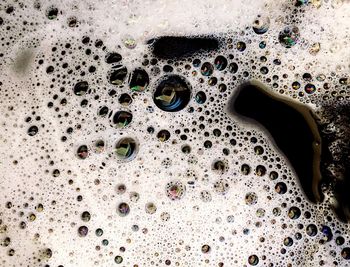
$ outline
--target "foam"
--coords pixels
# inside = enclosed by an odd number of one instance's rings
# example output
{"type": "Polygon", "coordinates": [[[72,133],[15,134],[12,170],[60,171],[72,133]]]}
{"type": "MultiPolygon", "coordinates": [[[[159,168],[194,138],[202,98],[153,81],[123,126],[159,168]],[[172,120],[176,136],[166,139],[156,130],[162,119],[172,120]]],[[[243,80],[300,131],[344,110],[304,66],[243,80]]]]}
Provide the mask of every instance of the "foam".
{"type": "Polygon", "coordinates": [[[287,266],[318,266],[322,260],[325,266],[350,266],[342,251],[349,246],[348,224],[339,221],[330,208],[335,202],[332,190],[325,187],[326,201],[313,206],[304,195],[291,166],[263,131],[257,127],[227,116],[225,106],[233,92],[242,82],[254,78],[264,83],[272,90],[319,110],[324,96],[334,99],[341,93],[335,90],[337,86],[346,100],[348,85],[338,85],[339,78],[348,76],[350,55],[348,50],[349,28],[347,19],[350,9],[348,1],[324,1],[318,9],[312,4],[295,8],[292,1],[230,1],[220,0],[213,2],[152,0],[142,1],[122,0],[75,1],[65,0],[58,4],[51,1],[41,1],[39,10],[29,1],[20,2],[5,1],[0,4],[0,16],[3,20],[0,30],[0,113],[0,153],[1,223],[0,240],[11,237],[10,246],[0,246],[0,266],[115,266],[122,255],[121,266],[255,266],[247,260],[254,254],[259,258],[258,266],[287,266]],[[154,60],[147,43],[149,39],[167,36],[211,36],[219,39],[222,45],[218,50],[171,62],[162,59],[154,60]],[[154,105],[153,92],[165,74],[162,67],[167,64],[174,68],[172,73],[185,78],[191,85],[191,98],[188,105],[176,112],[166,112],[154,105]],[[129,73],[140,67],[146,70],[150,78],[149,86],[142,92],[132,91],[128,85],[128,76],[121,85],[110,84],[106,74],[118,64],[126,67],[129,73]],[[285,26],[298,24],[301,37],[295,46],[287,49],[278,42],[278,35],[285,26]],[[120,160],[115,152],[115,144],[124,137],[134,138],[137,149],[132,157],[120,160]],[[266,34],[258,35],[250,28],[258,15],[270,17],[270,25],[266,34]],[[219,54],[238,65],[237,73],[215,69],[214,60],[219,54]],[[114,113],[121,110],[132,112],[130,125],[118,129],[112,122],[114,113]],[[207,77],[201,74],[201,68],[192,65],[195,58],[213,65],[213,74],[207,77]],[[309,82],[301,79],[304,72],[310,72],[317,91],[308,95],[303,88],[309,82]],[[73,93],[74,84],[86,80],[90,88],[84,96],[78,96],[73,93]],[[334,236],[331,242],[320,244],[325,235],[319,232],[323,224],[331,227],[334,236]],[[123,60],[114,64],[105,63],[105,55],[110,52],[120,53],[123,60]],[[287,215],[291,206],[299,207],[303,215],[294,221],[287,215]],[[314,238],[306,235],[305,228],[310,222],[317,225],[318,233],[314,238]],[[120,105],[117,97],[126,92],[133,98],[129,106],[120,105]],[[130,212],[123,218],[117,211],[118,204],[123,202],[129,204],[130,212]],[[76,154],[80,145],[88,146],[88,157],[82,161],[76,154]],[[45,11],[55,5],[59,11],[56,19],[49,20],[45,11]],[[258,198],[255,204],[247,205],[244,198],[248,192],[254,192],[258,198]],[[106,148],[100,153],[93,152],[95,140],[104,140],[106,148]],[[287,192],[279,195],[275,190],[276,183],[283,181],[287,186],[287,192]],[[164,142],[156,136],[162,129],[170,132],[170,139],[164,142]],[[310,54],[309,47],[319,41],[322,49],[315,55],[310,54]],[[87,226],[90,230],[85,238],[78,235],[79,226],[87,226]],[[207,96],[204,103],[197,103],[194,96],[201,91],[207,96]],[[98,116],[98,109],[106,105],[112,115],[98,116]],[[92,215],[89,222],[82,221],[80,214],[86,210],[92,215]],[[33,124],[40,130],[31,137],[26,133],[33,124]],[[293,245],[289,248],[282,243],[287,236],[293,238],[293,245]],[[212,166],[220,159],[226,168],[217,170],[212,166]],[[266,174],[254,173],[258,165],[266,167],[266,174]],[[341,235],[346,243],[338,246],[333,239],[341,235]],[[246,50],[238,51],[236,42],[245,42],[246,50]],[[243,163],[251,167],[247,176],[241,170],[243,163]],[[115,187],[123,183],[127,190],[121,194],[115,187]],[[301,82],[301,89],[294,90],[291,85],[295,81],[301,82]],[[75,16],[78,25],[72,28],[67,24],[75,16]],[[321,73],[326,76],[326,81],[318,81],[314,78],[321,73]],[[274,180],[269,178],[270,171],[276,171],[279,177],[274,180]],[[219,92],[219,83],[228,85],[225,92],[219,92]],[[126,39],[137,42],[135,48],[125,43],[126,39]],[[15,11],[7,15],[6,10],[12,3],[15,11]],[[104,229],[102,237],[95,234],[96,228],[104,229]],[[204,142],[210,140],[212,148],[204,148],[204,142]],[[266,49],[258,48],[261,41],[266,41],[266,49]],[[211,246],[208,253],[203,253],[203,245],[211,246]],[[268,74],[260,73],[261,67],[268,67],[268,74]],[[82,41],[86,35],[91,39],[86,45],[82,41]],[[323,89],[326,82],[331,84],[330,90],[323,89]],[[36,214],[36,220],[30,221],[30,213],[36,214]],[[20,229],[21,221],[26,222],[26,229],[20,229]],[[182,151],[185,145],[190,146],[190,152],[182,151]],[[36,210],[40,203],[45,207],[43,211],[36,210]],[[303,235],[299,241],[294,235],[299,232],[303,235]],[[82,99],[87,101],[86,107],[81,107],[82,99]],[[146,129],[151,126],[155,129],[152,134],[146,129]],[[9,257],[10,249],[15,249],[14,255],[9,257]],[[277,57],[282,64],[272,63],[277,57]],[[53,73],[46,71],[49,66],[53,67],[53,73]],[[104,43],[96,48],[96,40],[104,43]],[[6,207],[8,202],[13,203],[11,208],[6,207]],[[272,211],[279,207],[280,214],[272,211]]]}

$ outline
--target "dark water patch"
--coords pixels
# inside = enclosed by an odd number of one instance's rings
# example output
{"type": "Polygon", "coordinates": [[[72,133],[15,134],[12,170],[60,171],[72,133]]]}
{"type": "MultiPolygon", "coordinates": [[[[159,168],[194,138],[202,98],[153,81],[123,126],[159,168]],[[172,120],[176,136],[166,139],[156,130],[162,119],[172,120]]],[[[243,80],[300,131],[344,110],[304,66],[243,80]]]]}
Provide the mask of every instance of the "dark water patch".
{"type": "Polygon", "coordinates": [[[253,123],[258,123],[268,131],[277,146],[285,155],[294,169],[299,179],[301,185],[305,193],[309,200],[315,203],[322,201],[322,194],[320,191],[320,166],[321,140],[313,112],[306,106],[276,94],[258,82],[254,81],[250,81],[240,86],[230,101],[228,107],[228,112],[253,123]]]}

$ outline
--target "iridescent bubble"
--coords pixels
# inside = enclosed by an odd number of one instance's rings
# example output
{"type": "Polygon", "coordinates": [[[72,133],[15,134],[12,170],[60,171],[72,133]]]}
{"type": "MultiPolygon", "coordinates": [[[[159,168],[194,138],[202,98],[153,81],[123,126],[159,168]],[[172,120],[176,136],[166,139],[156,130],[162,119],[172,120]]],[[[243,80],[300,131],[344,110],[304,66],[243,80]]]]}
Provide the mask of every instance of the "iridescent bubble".
{"type": "Polygon", "coordinates": [[[307,235],[312,236],[310,237],[316,236],[317,233],[317,231],[318,233],[317,228],[315,224],[310,224],[306,227],[306,231],[307,235]]]}
{"type": "Polygon", "coordinates": [[[228,63],[227,59],[224,56],[220,55],[216,57],[214,61],[214,64],[217,70],[218,69],[220,71],[224,70],[227,67],[228,63]]]}
{"type": "Polygon", "coordinates": [[[300,33],[298,27],[294,26],[286,26],[279,34],[279,38],[278,36],[279,41],[284,47],[289,48],[290,48],[295,45],[298,41],[300,37],[300,33]]]}
{"type": "Polygon", "coordinates": [[[280,194],[285,194],[287,191],[287,187],[285,183],[283,182],[278,182],[275,187],[275,191],[280,194]]]}
{"type": "Polygon", "coordinates": [[[119,204],[117,208],[117,210],[118,214],[122,217],[124,217],[128,215],[130,211],[130,208],[128,204],[124,202],[123,202],[119,204]]]}
{"type": "Polygon", "coordinates": [[[335,243],[339,246],[343,245],[345,242],[345,241],[344,237],[340,236],[339,236],[335,239],[335,243]]]}
{"type": "Polygon", "coordinates": [[[179,111],[186,107],[190,100],[191,96],[191,87],[189,83],[188,83],[186,79],[178,75],[165,75],[161,80],[154,93],[153,100],[157,107],[164,111],[173,112],[179,111]]]}
{"type": "Polygon", "coordinates": [[[78,229],[78,233],[80,237],[85,237],[88,233],[88,227],[84,226],[80,226],[78,229]]]}
{"type": "Polygon", "coordinates": [[[305,92],[309,94],[314,94],[312,93],[316,92],[316,88],[315,85],[308,83],[310,84],[305,85],[305,92]]]}
{"type": "Polygon", "coordinates": [[[166,193],[168,197],[172,200],[178,200],[182,199],[185,193],[186,189],[185,185],[182,182],[178,181],[170,181],[166,186],[166,193]]]}
{"type": "Polygon", "coordinates": [[[270,26],[270,21],[269,17],[265,16],[258,15],[256,19],[254,21],[253,26],[252,26],[255,33],[258,34],[263,34],[267,32],[270,26]]]}
{"type": "Polygon", "coordinates": [[[295,6],[299,7],[298,6],[308,5],[309,1],[310,0],[295,0],[295,6]]]}
{"type": "Polygon", "coordinates": [[[129,86],[132,91],[142,92],[143,91],[146,89],[149,83],[149,76],[147,72],[143,69],[139,68],[137,68],[130,74],[129,79],[129,86]]]}
{"type": "Polygon", "coordinates": [[[239,41],[238,43],[237,41],[236,47],[238,51],[243,52],[246,48],[246,43],[241,41],[239,41]]]}
{"type": "Polygon", "coordinates": [[[135,39],[135,37],[134,39],[131,35],[128,35],[124,36],[122,40],[126,48],[130,49],[134,49],[136,47],[137,43],[135,39]]]}
{"type": "Polygon", "coordinates": [[[284,245],[288,247],[292,246],[293,244],[293,239],[289,237],[286,237],[283,242],[284,245]]]}
{"type": "Polygon", "coordinates": [[[301,213],[300,209],[297,207],[294,206],[290,208],[288,212],[288,217],[292,219],[298,219],[300,217],[301,213]]]}
{"type": "Polygon", "coordinates": [[[137,151],[138,147],[136,142],[134,139],[127,137],[121,139],[116,143],[115,147],[115,151],[119,159],[126,159],[130,160],[134,159],[137,153],[137,151]]]}
{"type": "Polygon", "coordinates": [[[213,74],[214,68],[212,64],[208,62],[207,62],[203,63],[203,64],[201,68],[201,74],[204,76],[209,76],[213,74]]]}
{"type": "Polygon", "coordinates": [[[294,90],[298,90],[300,87],[300,83],[296,81],[292,83],[292,87],[294,90]]]}
{"type": "Polygon", "coordinates": [[[125,128],[127,126],[131,123],[133,117],[131,113],[127,111],[117,111],[113,117],[113,122],[116,126],[118,128],[125,128]]]}
{"type": "Polygon", "coordinates": [[[206,99],[207,99],[206,96],[205,92],[201,91],[199,91],[196,95],[195,97],[196,101],[198,104],[202,104],[205,103],[206,99]]]}
{"type": "Polygon", "coordinates": [[[333,234],[331,228],[325,225],[321,225],[321,232],[323,235],[323,240],[327,242],[331,241],[333,238],[333,234]]]}
{"type": "Polygon", "coordinates": [[[229,64],[229,69],[228,67],[229,72],[234,74],[235,73],[238,71],[238,64],[234,62],[233,62],[229,64]]]}
{"type": "Polygon", "coordinates": [[[86,159],[88,155],[88,147],[85,145],[81,145],[77,150],[77,154],[78,158],[82,159],[86,159]]]}
{"type": "Polygon", "coordinates": [[[250,192],[246,194],[245,197],[245,203],[250,206],[256,204],[258,199],[258,195],[257,197],[256,193],[252,192],[250,192]]]}
{"type": "Polygon", "coordinates": [[[255,266],[259,263],[259,259],[257,255],[251,255],[250,257],[249,255],[248,262],[249,264],[253,266],[255,266]]]}

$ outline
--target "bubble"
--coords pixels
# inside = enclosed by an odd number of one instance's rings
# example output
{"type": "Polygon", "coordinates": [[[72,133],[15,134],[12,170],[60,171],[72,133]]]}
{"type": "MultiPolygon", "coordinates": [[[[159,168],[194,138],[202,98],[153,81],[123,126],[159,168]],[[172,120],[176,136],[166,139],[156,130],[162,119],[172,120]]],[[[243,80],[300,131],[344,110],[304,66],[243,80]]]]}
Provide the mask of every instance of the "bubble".
{"type": "Polygon", "coordinates": [[[185,193],[186,189],[185,185],[182,182],[178,181],[172,181],[166,184],[166,193],[169,199],[170,198],[172,200],[178,200],[182,199],[185,193]]]}
{"type": "Polygon", "coordinates": [[[241,171],[244,175],[248,175],[250,173],[251,169],[251,167],[247,164],[243,164],[241,167],[241,171]]]}
{"type": "Polygon", "coordinates": [[[253,205],[255,205],[257,203],[258,197],[256,194],[257,193],[251,192],[250,192],[246,194],[245,197],[245,203],[250,206],[253,205]]]}
{"type": "Polygon", "coordinates": [[[307,235],[311,236],[312,237],[317,235],[317,228],[315,224],[310,224],[306,227],[306,231],[307,235]]]}
{"type": "Polygon", "coordinates": [[[37,134],[39,130],[37,126],[33,125],[35,126],[30,126],[27,132],[29,136],[33,136],[37,134]]]}
{"type": "Polygon", "coordinates": [[[317,43],[314,43],[310,46],[309,51],[310,54],[315,56],[316,55],[318,54],[321,48],[321,44],[319,42],[315,42],[317,43]]]}
{"type": "Polygon", "coordinates": [[[186,80],[186,79],[180,76],[176,75],[167,75],[163,76],[155,90],[153,97],[153,100],[157,107],[164,111],[170,112],[174,112],[179,111],[186,107],[190,100],[191,96],[191,88],[190,84],[186,80]]]}
{"type": "Polygon", "coordinates": [[[210,252],[211,248],[210,246],[205,244],[205,246],[204,244],[201,248],[202,253],[206,253],[205,254],[210,252]]]}
{"type": "Polygon", "coordinates": [[[217,194],[224,195],[228,192],[230,187],[229,186],[228,182],[224,180],[221,179],[219,180],[214,183],[214,189],[217,194]]]}
{"type": "Polygon", "coordinates": [[[255,171],[256,175],[260,176],[264,176],[266,173],[266,167],[263,166],[263,165],[259,165],[257,166],[255,171]]]}
{"type": "Polygon", "coordinates": [[[103,230],[101,228],[97,228],[95,231],[96,236],[99,237],[103,235],[103,230]]]}
{"type": "Polygon", "coordinates": [[[285,47],[287,48],[291,48],[293,46],[298,42],[300,37],[299,28],[295,26],[286,26],[279,34],[278,38],[280,43],[285,47]]]}
{"type": "Polygon", "coordinates": [[[80,237],[84,237],[87,236],[88,232],[88,227],[84,226],[80,226],[78,229],[78,234],[80,237]]]}
{"type": "Polygon", "coordinates": [[[57,18],[58,13],[58,9],[55,7],[49,7],[46,11],[46,15],[48,19],[52,20],[57,18]]]}
{"type": "Polygon", "coordinates": [[[241,41],[239,41],[238,43],[237,41],[236,47],[238,51],[243,52],[246,48],[246,43],[241,41]]]}
{"type": "Polygon", "coordinates": [[[309,1],[310,0],[295,0],[295,6],[299,6],[308,5],[309,1]]]}
{"type": "Polygon", "coordinates": [[[143,69],[139,68],[137,68],[130,74],[129,79],[129,85],[131,90],[134,91],[140,92],[144,91],[147,87],[149,83],[149,76],[147,72],[143,69]]]}
{"type": "Polygon", "coordinates": [[[94,153],[100,154],[100,153],[104,152],[105,148],[105,141],[100,139],[100,140],[95,141],[94,144],[93,149],[94,153]]]}
{"type": "Polygon", "coordinates": [[[113,123],[119,128],[124,128],[130,124],[132,120],[133,117],[131,113],[127,111],[117,111],[113,117],[113,123]]]}
{"type": "Polygon", "coordinates": [[[120,62],[122,60],[122,56],[119,53],[113,52],[109,53],[108,53],[105,58],[106,63],[111,64],[120,62]]]}
{"type": "Polygon", "coordinates": [[[130,212],[130,208],[128,204],[124,202],[122,202],[118,205],[117,210],[118,214],[122,217],[123,217],[127,216],[130,212]]]}
{"type": "Polygon", "coordinates": [[[323,240],[325,240],[327,242],[331,241],[333,238],[333,234],[331,229],[329,229],[331,228],[325,225],[321,225],[321,232],[323,236],[323,240]]]}
{"type": "Polygon", "coordinates": [[[84,211],[81,215],[81,217],[82,221],[86,222],[90,221],[91,217],[90,213],[88,211],[84,211]]]}
{"type": "Polygon", "coordinates": [[[301,213],[300,209],[297,207],[294,206],[290,208],[288,212],[288,217],[292,219],[298,219],[300,217],[301,213]]]}
{"type": "Polygon", "coordinates": [[[134,49],[137,45],[137,43],[135,39],[130,35],[126,35],[125,37],[124,35],[123,41],[122,39],[124,45],[125,45],[126,48],[130,49],[134,49]]]}
{"type": "Polygon", "coordinates": [[[212,170],[216,171],[222,174],[226,172],[228,168],[228,166],[226,162],[221,160],[215,160],[212,165],[212,170]]]}
{"type": "Polygon", "coordinates": [[[229,64],[229,69],[228,67],[229,72],[234,74],[235,73],[238,71],[238,64],[234,62],[233,62],[229,64]]]}
{"type": "Polygon", "coordinates": [[[131,160],[135,158],[137,153],[138,147],[137,143],[136,142],[133,138],[126,137],[121,139],[116,143],[115,147],[116,153],[119,159],[126,160],[131,160]]]}
{"type": "Polygon", "coordinates": [[[308,83],[310,84],[305,85],[305,92],[309,94],[313,94],[316,90],[316,89],[315,85],[308,83]]]}
{"type": "Polygon", "coordinates": [[[169,140],[170,136],[170,132],[167,130],[162,130],[157,133],[157,137],[159,141],[164,142],[168,140],[169,140]]]}
{"type": "Polygon", "coordinates": [[[251,255],[250,257],[249,255],[248,262],[251,266],[255,266],[259,263],[259,259],[258,256],[254,255],[251,255]]]}
{"type": "Polygon", "coordinates": [[[116,256],[114,259],[115,263],[120,264],[124,261],[123,260],[122,256],[116,256]]]}
{"type": "Polygon", "coordinates": [[[339,246],[343,245],[345,242],[345,241],[344,237],[340,236],[338,236],[335,240],[336,244],[339,246]]]}
{"type": "Polygon", "coordinates": [[[283,242],[284,245],[288,247],[292,246],[293,244],[293,239],[289,237],[286,237],[283,242]]]}
{"type": "Polygon", "coordinates": [[[255,19],[252,27],[255,33],[258,34],[263,34],[267,32],[270,26],[270,21],[269,17],[265,16],[258,15],[256,19],[255,19]]]}
{"type": "Polygon", "coordinates": [[[220,55],[216,57],[214,61],[215,68],[220,71],[224,70],[227,67],[228,63],[227,59],[224,56],[220,55]]]}
{"type": "Polygon", "coordinates": [[[127,73],[127,68],[121,65],[117,65],[110,71],[108,75],[108,79],[111,84],[119,86],[123,84],[124,80],[126,79],[127,73]]]}
{"type": "Polygon", "coordinates": [[[276,180],[278,177],[278,173],[275,171],[271,171],[269,175],[269,178],[272,180],[276,180]]]}
{"type": "Polygon", "coordinates": [[[214,66],[210,63],[208,62],[206,62],[202,64],[201,69],[201,74],[204,76],[208,76],[212,75],[214,70],[214,66]]]}
{"type": "Polygon", "coordinates": [[[296,81],[292,83],[292,87],[295,91],[296,90],[300,89],[300,85],[301,86],[299,82],[296,81]]]}
{"type": "Polygon", "coordinates": [[[109,111],[108,107],[105,106],[101,107],[98,111],[98,115],[102,117],[106,117],[108,115],[109,111]]]}
{"type": "Polygon", "coordinates": [[[124,94],[121,94],[118,100],[119,103],[124,106],[128,106],[132,103],[132,99],[130,95],[126,93],[122,93],[124,94]]]}
{"type": "Polygon", "coordinates": [[[201,91],[200,91],[196,94],[195,98],[197,103],[200,104],[204,104],[207,98],[205,92],[201,91]]]}
{"type": "Polygon", "coordinates": [[[78,96],[82,96],[86,94],[89,88],[88,82],[84,81],[79,81],[81,82],[76,83],[74,87],[74,94],[78,96]]]}
{"type": "Polygon", "coordinates": [[[350,248],[348,247],[346,247],[342,249],[341,254],[342,257],[347,260],[350,260],[350,248]]]}
{"type": "Polygon", "coordinates": [[[85,145],[81,145],[77,150],[77,154],[78,158],[82,159],[86,159],[88,156],[88,147],[85,145]]]}
{"type": "Polygon", "coordinates": [[[157,210],[157,209],[156,205],[152,202],[148,202],[147,204],[146,202],[145,209],[146,213],[150,214],[154,214],[157,210]]]}
{"type": "Polygon", "coordinates": [[[283,182],[278,182],[275,186],[275,191],[280,194],[285,194],[287,191],[287,187],[285,183],[283,182]]]}

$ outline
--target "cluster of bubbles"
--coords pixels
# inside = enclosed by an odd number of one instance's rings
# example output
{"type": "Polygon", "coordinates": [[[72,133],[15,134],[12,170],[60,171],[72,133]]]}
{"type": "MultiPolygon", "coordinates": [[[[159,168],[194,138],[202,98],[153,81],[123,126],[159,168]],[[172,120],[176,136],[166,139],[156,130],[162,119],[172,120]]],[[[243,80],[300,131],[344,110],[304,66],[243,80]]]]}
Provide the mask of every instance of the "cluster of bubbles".
{"type": "MultiPolygon", "coordinates": [[[[308,21],[307,12],[327,12],[331,8],[340,8],[334,1],[288,1],[280,7],[285,18],[274,17],[267,11],[260,14],[244,28],[215,35],[222,45],[217,51],[196,53],[179,59],[162,59],[154,57],[149,46],[130,35],[121,36],[118,43],[110,42],[108,36],[114,33],[113,29],[100,36],[94,34],[94,22],[85,15],[94,10],[92,3],[80,14],[78,4],[58,6],[38,1],[27,3],[5,1],[0,6],[0,67],[0,108],[2,115],[0,137],[1,202],[0,215],[0,266],[141,266],[350,266],[350,229],[348,224],[340,221],[332,211],[334,196],[331,186],[321,185],[326,199],[318,204],[309,203],[291,167],[264,130],[255,125],[242,122],[227,112],[226,106],[236,88],[245,81],[256,79],[267,85],[274,92],[319,109],[324,101],[349,101],[350,82],[342,66],[336,71],[325,69],[320,74],[311,67],[317,64],[316,56],[323,52],[323,43],[307,41],[306,28],[308,21]],[[301,68],[297,53],[308,53],[308,68],[301,68]]],[[[130,16],[125,27],[136,22],[138,18],[130,16]]],[[[334,159],[338,147],[332,149],[334,159]]]]}

